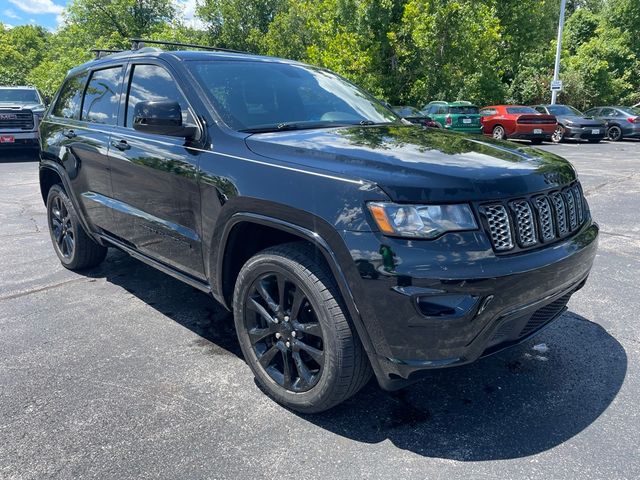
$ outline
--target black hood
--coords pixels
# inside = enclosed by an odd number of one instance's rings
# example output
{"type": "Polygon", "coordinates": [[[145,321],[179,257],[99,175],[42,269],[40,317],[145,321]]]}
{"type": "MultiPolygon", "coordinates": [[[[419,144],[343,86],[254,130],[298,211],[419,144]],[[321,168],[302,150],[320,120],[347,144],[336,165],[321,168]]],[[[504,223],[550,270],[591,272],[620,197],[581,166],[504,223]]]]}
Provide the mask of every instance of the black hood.
{"type": "Polygon", "coordinates": [[[273,159],[321,169],[349,177],[375,182],[395,201],[437,201],[484,200],[516,196],[544,190],[569,183],[576,178],[572,165],[560,157],[542,150],[498,141],[479,135],[467,135],[435,129],[423,129],[412,126],[395,126],[370,126],[257,134],[247,137],[246,143],[253,152],[273,159]]]}

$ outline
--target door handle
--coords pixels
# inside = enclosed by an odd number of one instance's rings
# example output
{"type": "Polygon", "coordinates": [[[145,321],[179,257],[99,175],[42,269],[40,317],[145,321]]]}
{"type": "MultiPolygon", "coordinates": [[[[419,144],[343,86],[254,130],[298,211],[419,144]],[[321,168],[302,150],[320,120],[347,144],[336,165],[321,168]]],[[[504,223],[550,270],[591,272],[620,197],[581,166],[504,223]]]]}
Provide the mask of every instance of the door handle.
{"type": "Polygon", "coordinates": [[[117,141],[112,139],[111,144],[114,148],[115,148],[121,151],[124,151],[130,149],[131,147],[126,140],[121,140],[117,141]]]}
{"type": "Polygon", "coordinates": [[[68,138],[75,138],[77,135],[73,129],[66,129],[62,131],[62,135],[68,138]]]}

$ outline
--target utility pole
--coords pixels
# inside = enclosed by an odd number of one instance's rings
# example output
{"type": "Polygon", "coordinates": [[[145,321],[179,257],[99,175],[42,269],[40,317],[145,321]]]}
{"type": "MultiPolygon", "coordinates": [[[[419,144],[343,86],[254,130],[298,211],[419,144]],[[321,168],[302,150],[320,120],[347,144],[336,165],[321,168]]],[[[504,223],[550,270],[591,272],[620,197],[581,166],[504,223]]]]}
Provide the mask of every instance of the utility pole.
{"type": "Polygon", "coordinates": [[[562,89],[562,85],[559,81],[559,76],[560,60],[562,44],[562,37],[564,25],[566,0],[561,0],[558,32],[556,53],[554,71],[554,76],[551,91],[552,91],[551,104],[556,104],[556,100],[558,92],[562,89]],[[559,83],[559,87],[557,86],[559,83]]]}

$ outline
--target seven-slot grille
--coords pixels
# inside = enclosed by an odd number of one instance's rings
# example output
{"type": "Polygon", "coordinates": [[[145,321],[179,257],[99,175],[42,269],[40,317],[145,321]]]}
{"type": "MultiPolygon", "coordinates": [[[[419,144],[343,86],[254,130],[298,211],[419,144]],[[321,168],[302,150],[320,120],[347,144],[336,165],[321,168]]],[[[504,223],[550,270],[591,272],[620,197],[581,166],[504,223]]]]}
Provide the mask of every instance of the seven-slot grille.
{"type": "Polygon", "coordinates": [[[548,193],[481,205],[479,209],[484,221],[484,226],[488,233],[494,248],[497,252],[504,253],[532,248],[555,241],[577,230],[585,222],[587,215],[587,209],[581,186],[576,182],[569,187],[548,193]]]}
{"type": "Polygon", "coordinates": [[[34,127],[34,118],[31,110],[0,110],[0,129],[23,130],[32,130],[34,127]]]}

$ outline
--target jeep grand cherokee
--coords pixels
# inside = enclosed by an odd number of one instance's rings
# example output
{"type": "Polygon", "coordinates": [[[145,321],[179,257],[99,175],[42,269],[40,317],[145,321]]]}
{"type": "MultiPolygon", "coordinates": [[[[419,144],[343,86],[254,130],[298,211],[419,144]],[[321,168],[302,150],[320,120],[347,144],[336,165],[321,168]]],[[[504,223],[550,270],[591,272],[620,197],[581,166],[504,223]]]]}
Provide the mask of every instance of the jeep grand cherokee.
{"type": "Polygon", "coordinates": [[[384,389],[397,389],[429,369],[462,365],[528,338],[561,314],[570,296],[586,282],[596,250],[598,227],[592,220],[576,172],[566,160],[547,152],[480,137],[408,125],[370,95],[330,71],[287,60],[225,51],[167,51],[146,47],[93,60],[70,71],[41,127],[40,182],[54,250],[64,266],[74,271],[98,265],[113,246],[207,293],[233,312],[236,330],[245,359],[262,388],[277,401],[300,412],[324,411],[356,393],[373,374],[384,389]]]}

